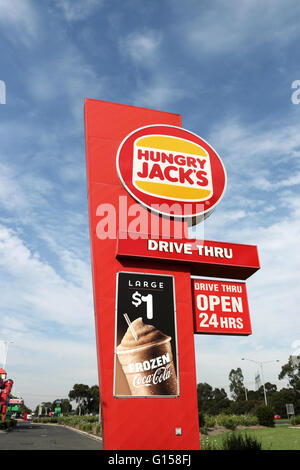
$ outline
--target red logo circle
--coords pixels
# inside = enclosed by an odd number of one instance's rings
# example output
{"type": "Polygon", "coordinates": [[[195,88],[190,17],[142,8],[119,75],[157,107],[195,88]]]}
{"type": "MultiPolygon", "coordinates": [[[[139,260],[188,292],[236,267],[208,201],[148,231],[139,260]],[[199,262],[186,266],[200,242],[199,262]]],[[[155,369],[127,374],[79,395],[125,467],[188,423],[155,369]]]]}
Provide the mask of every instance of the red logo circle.
{"type": "Polygon", "coordinates": [[[183,218],[204,215],[208,216],[219,202],[224,194],[226,183],[226,173],[222,161],[214,149],[204,140],[192,132],[179,127],[167,125],[150,125],[138,129],[129,134],[122,142],[117,153],[117,171],[122,184],[132,197],[152,211],[164,215],[183,218]]]}

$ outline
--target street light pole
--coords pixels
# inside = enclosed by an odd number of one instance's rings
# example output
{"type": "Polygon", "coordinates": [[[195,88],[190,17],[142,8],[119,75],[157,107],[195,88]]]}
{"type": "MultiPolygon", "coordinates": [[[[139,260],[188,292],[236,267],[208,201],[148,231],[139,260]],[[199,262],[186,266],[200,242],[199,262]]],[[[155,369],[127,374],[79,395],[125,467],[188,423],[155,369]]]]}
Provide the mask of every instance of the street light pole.
{"type": "Polygon", "coordinates": [[[253,359],[242,358],[242,360],[247,360],[253,362],[257,364],[259,364],[261,370],[262,382],[263,386],[264,396],[265,405],[267,406],[267,399],[265,385],[264,377],[263,372],[263,364],[273,362],[279,362],[279,360],[263,361],[263,362],[252,360],[253,359]]]}
{"type": "Polygon", "coordinates": [[[265,385],[264,377],[263,372],[263,367],[262,363],[260,363],[261,373],[263,386],[264,396],[265,404],[267,407],[267,399],[265,385]]]}

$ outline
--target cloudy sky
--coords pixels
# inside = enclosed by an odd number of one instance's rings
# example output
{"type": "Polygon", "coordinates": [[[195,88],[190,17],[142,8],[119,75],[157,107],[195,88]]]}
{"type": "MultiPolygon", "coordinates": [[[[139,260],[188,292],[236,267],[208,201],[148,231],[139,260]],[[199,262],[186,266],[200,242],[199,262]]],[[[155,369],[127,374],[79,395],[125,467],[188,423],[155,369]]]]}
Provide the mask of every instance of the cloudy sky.
{"type": "MultiPolygon", "coordinates": [[[[24,397],[28,406],[35,407],[39,402],[67,396],[74,383],[97,384],[97,373],[89,242],[83,118],[83,102],[86,97],[151,108],[181,114],[183,127],[203,137],[217,150],[227,168],[228,182],[226,195],[204,226],[205,239],[258,245],[262,269],[247,282],[253,332],[250,337],[195,336],[197,371],[197,381],[228,389],[228,374],[232,368],[242,367],[248,388],[254,388],[255,363],[241,361],[242,356],[257,361],[281,361],[264,365],[265,379],[282,387],[277,374],[290,355],[300,350],[299,308],[300,150],[300,105],[293,97],[292,83],[300,78],[299,41],[300,4],[298,0],[200,0],[42,0],[0,0],[0,283],[0,340],[9,342],[6,369],[15,382],[14,391],[24,397]],[[4,105],[4,83],[7,91],[4,105]]],[[[0,342],[0,368],[5,357],[4,346],[0,342]]]]}

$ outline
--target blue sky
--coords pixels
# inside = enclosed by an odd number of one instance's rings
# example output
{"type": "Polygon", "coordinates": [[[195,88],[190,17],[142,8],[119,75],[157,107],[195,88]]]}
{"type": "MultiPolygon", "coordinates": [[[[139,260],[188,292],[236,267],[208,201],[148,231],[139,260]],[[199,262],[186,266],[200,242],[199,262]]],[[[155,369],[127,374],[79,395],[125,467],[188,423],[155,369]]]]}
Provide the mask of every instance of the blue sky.
{"type": "Polygon", "coordinates": [[[219,0],[151,0],[0,0],[0,36],[1,46],[0,79],[6,84],[6,104],[0,104],[0,247],[1,313],[0,340],[15,341],[8,347],[7,372],[15,381],[14,391],[22,395],[29,406],[66,395],[75,383],[95,384],[98,380],[97,374],[89,243],[83,117],[83,102],[86,97],[157,109],[182,114],[183,127],[201,136],[217,150],[227,168],[228,182],[226,194],[215,212],[205,221],[204,234],[206,239],[258,245],[262,269],[247,281],[253,334],[247,338],[196,336],[195,343],[198,382],[207,382],[216,387],[227,387],[230,368],[242,367],[248,388],[254,387],[255,364],[241,361],[241,356],[260,361],[279,359],[281,363],[265,365],[265,379],[283,387],[276,377],[289,355],[300,349],[299,313],[299,293],[300,137],[300,106],[292,103],[292,82],[300,78],[299,53],[299,32],[300,6],[298,0],[249,0],[224,2],[219,0]]]}

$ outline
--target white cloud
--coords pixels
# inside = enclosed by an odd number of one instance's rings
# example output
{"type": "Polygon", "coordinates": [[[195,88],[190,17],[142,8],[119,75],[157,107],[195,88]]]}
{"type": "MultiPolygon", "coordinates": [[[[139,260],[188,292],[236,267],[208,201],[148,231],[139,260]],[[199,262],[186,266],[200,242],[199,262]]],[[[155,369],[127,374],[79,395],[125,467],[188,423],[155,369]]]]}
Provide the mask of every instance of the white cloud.
{"type": "Polygon", "coordinates": [[[129,58],[135,62],[142,64],[145,68],[152,68],[158,60],[159,54],[159,49],[162,39],[162,34],[157,31],[148,30],[144,32],[137,32],[131,33],[126,37],[119,40],[119,45],[120,53],[127,58],[129,58]]]}
{"type": "Polygon", "coordinates": [[[126,37],[119,40],[119,47],[120,53],[127,61],[130,60],[137,68],[137,73],[135,74],[136,86],[132,95],[133,105],[159,108],[175,102],[189,95],[189,91],[182,84],[182,76],[178,77],[177,74],[170,75],[170,71],[166,68],[166,64],[161,49],[163,41],[163,35],[160,31],[154,30],[146,30],[129,33],[126,37]],[[147,72],[146,79],[140,79],[139,69],[147,72]]]}
{"type": "Polygon", "coordinates": [[[1,207],[18,217],[23,217],[23,218],[33,212],[35,208],[39,207],[40,208],[46,203],[47,199],[53,188],[52,182],[32,172],[31,173],[25,170],[21,172],[11,165],[0,163],[0,207],[1,207]]]}
{"type": "Polygon", "coordinates": [[[2,25],[2,29],[10,40],[15,43],[19,42],[21,40],[28,47],[37,37],[39,30],[39,19],[31,0],[0,0],[0,24],[2,25]]]}
{"type": "Polygon", "coordinates": [[[269,180],[265,177],[264,176],[255,178],[255,179],[250,182],[252,186],[258,189],[262,189],[262,188],[267,191],[285,188],[290,188],[292,187],[300,184],[300,172],[298,172],[280,181],[274,182],[273,182],[269,180]]]}
{"type": "Polygon", "coordinates": [[[266,123],[261,122],[245,125],[237,119],[233,118],[222,122],[218,122],[213,126],[207,140],[216,150],[220,156],[227,170],[228,184],[227,191],[218,211],[222,211],[225,207],[231,210],[247,210],[248,215],[257,213],[253,220],[254,224],[264,223],[264,219],[259,218],[271,206],[276,207],[277,213],[286,207],[283,199],[284,191],[295,191],[300,182],[299,176],[300,172],[300,138],[298,127],[297,116],[290,117],[288,126],[282,122],[272,123],[272,128],[266,128],[266,123]],[[273,197],[272,205],[269,197],[273,197]]]}
{"type": "Polygon", "coordinates": [[[30,71],[28,83],[28,88],[32,96],[37,100],[41,102],[49,102],[59,99],[67,99],[73,116],[82,123],[83,113],[84,97],[100,98],[105,88],[105,76],[98,77],[92,66],[87,64],[76,47],[67,44],[64,49],[53,57],[48,56],[46,61],[40,61],[39,66],[33,66],[30,71]]]}
{"type": "Polygon", "coordinates": [[[23,190],[20,191],[20,184],[16,177],[15,173],[6,165],[0,163],[0,203],[5,209],[18,211],[21,210],[21,211],[29,207],[28,201],[24,197],[23,190]]]}
{"type": "Polygon", "coordinates": [[[289,121],[290,125],[285,125],[282,122],[272,123],[272,129],[266,129],[263,122],[257,122],[252,125],[245,125],[237,119],[233,118],[222,122],[218,122],[211,130],[209,138],[218,153],[225,152],[230,160],[234,165],[245,166],[245,161],[247,158],[247,168],[254,161],[255,165],[264,156],[264,166],[272,168],[275,163],[287,161],[288,158],[297,159],[300,157],[300,136],[298,130],[298,122],[297,118],[289,121]]]}
{"type": "Polygon", "coordinates": [[[181,2],[169,2],[171,8],[181,19],[179,29],[177,23],[173,27],[178,33],[178,29],[186,37],[189,53],[199,57],[204,53],[213,54],[239,52],[245,50],[263,44],[288,44],[290,40],[298,36],[297,19],[299,12],[299,3],[292,0],[287,6],[279,0],[267,0],[263,3],[258,0],[246,0],[242,2],[235,0],[228,2],[217,0],[205,5],[193,1],[193,15],[189,15],[191,9],[186,9],[186,5],[181,2]]]}
{"type": "Polygon", "coordinates": [[[179,100],[183,98],[188,94],[184,88],[178,87],[167,79],[163,77],[155,76],[153,80],[148,83],[140,83],[136,89],[133,94],[133,103],[137,106],[143,106],[156,108],[162,108],[179,100]]]}
{"type": "Polygon", "coordinates": [[[56,4],[62,11],[64,16],[67,21],[81,21],[86,19],[92,14],[100,7],[102,6],[103,0],[56,0],[56,4]]]}
{"type": "Polygon", "coordinates": [[[63,261],[67,259],[68,263],[67,268],[70,274],[72,260],[75,270],[74,279],[65,280],[58,274],[50,264],[42,260],[38,254],[31,251],[16,233],[1,225],[0,230],[0,271],[2,280],[2,287],[1,310],[5,313],[7,309],[18,312],[20,301],[23,306],[22,311],[28,313],[28,321],[32,322],[34,318],[38,326],[53,322],[69,331],[81,335],[86,334],[86,329],[92,320],[93,312],[91,284],[89,269],[82,263],[73,259],[65,253],[63,261]],[[83,281],[78,286],[78,280],[83,281]]]}

